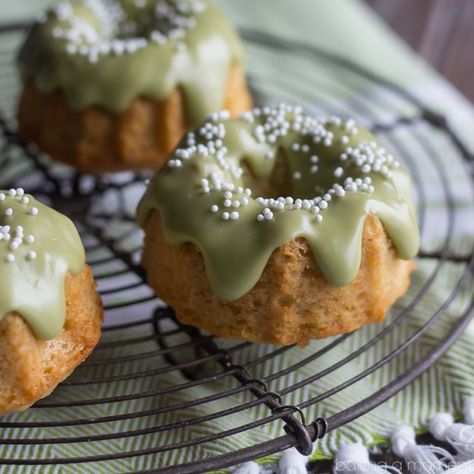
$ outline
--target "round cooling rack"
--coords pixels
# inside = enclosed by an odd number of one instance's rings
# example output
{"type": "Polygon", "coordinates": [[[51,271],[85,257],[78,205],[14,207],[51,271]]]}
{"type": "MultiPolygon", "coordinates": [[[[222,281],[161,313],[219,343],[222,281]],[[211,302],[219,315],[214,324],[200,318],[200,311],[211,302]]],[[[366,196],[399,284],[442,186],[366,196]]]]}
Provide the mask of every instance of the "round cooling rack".
{"type": "Polygon", "coordinates": [[[460,203],[474,199],[473,159],[443,117],[425,107],[408,93],[354,64],[323,51],[251,31],[241,31],[247,47],[249,81],[256,103],[285,101],[307,105],[309,111],[355,116],[395,152],[414,177],[422,244],[411,289],[384,322],[349,334],[313,343],[306,348],[269,346],[224,340],[177,323],[172,310],[154,296],[139,265],[142,234],[134,222],[134,208],[144,190],[146,174],[126,173],[93,178],[52,163],[34,148],[25,146],[15,132],[14,110],[19,88],[13,59],[23,33],[22,25],[11,25],[0,31],[0,188],[21,186],[43,201],[68,214],[78,226],[106,308],[106,324],[101,342],[94,354],[49,396],[24,413],[8,415],[0,420],[0,463],[3,472],[42,472],[48,465],[52,472],[156,472],[173,473],[204,472],[267,456],[294,446],[303,454],[310,454],[315,440],[323,444],[336,429],[375,409],[428,369],[460,337],[473,315],[472,283],[474,267],[474,234],[463,231],[465,222],[474,222],[474,208],[460,203]],[[466,187],[461,192],[455,174],[465,176],[466,187]],[[311,73],[316,63],[325,73],[324,78],[311,73]],[[444,298],[435,298],[442,285],[444,298]],[[348,390],[361,396],[347,397],[348,390]]]}

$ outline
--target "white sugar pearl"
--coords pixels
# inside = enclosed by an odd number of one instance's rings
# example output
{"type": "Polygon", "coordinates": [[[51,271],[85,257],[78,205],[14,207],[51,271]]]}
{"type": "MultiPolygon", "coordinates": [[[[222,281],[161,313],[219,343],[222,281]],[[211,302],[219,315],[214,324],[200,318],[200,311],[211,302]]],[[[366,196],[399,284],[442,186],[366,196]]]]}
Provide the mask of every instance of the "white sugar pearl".
{"type": "Polygon", "coordinates": [[[29,260],[33,260],[36,259],[37,255],[35,251],[29,251],[27,254],[26,258],[29,260]]]}

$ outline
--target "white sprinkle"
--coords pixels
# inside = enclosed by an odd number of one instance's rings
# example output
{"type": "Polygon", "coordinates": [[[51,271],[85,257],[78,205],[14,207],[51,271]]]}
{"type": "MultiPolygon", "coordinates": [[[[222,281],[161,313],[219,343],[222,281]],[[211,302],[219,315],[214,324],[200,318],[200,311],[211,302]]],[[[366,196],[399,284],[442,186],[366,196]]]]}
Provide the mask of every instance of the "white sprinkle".
{"type": "Polygon", "coordinates": [[[34,216],[38,215],[39,211],[38,208],[34,207],[32,207],[30,211],[33,216],[34,216]]]}
{"type": "Polygon", "coordinates": [[[7,254],[5,258],[5,260],[9,263],[13,263],[15,260],[15,256],[12,254],[7,254]]]}
{"type": "Polygon", "coordinates": [[[28,260],[32,260],[36,259],[37,255],[35,251],[29,251],[26,256],[26,257],[28,260]]]}
{"type": "Polygon", "coordinates": [[[334,172],[334,176],[339,177],[341,177],[342,176],[344,171],[342,167],[337,167],[334,172]]]}
{"type": "Polygon", "coordinates": [[[217,213],[219,209],[219,207],[218,206],[214,204],[215,205],[212,205],[210,209],[212,213],[217,213]]]}
{"type": "Polygon", "coordinates": [[[230,219],[235,220],[239,219],[239,212],[235,211],[234,211],[230,213],[230,219]]]}
{"type": "Polygon", "coordinates": [[[11,208],[7,208],[5,211],[5,215],[8,216],[12,216],[13,214],[13,209],[11,208]]]}

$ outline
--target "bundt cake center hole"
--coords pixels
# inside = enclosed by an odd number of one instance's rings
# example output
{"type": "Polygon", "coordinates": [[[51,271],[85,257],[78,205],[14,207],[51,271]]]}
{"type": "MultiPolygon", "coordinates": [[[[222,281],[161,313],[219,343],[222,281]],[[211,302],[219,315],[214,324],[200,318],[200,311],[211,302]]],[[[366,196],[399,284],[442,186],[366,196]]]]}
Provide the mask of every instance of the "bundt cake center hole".
{"type": "Polygon", "coordinates": [[[283,150],[279,150],[277,154],[272,172],[266,177],[262,178],[255,176],[248,162],[244,159],[241,164],[243,171],[243,177],[244,185],[252,190],[253,196],[268,198],[277,198],[281,196],[288,196],[299,197],[293,196],[294,190],[291,177],[291,173],[287,157],[283,150]]]}

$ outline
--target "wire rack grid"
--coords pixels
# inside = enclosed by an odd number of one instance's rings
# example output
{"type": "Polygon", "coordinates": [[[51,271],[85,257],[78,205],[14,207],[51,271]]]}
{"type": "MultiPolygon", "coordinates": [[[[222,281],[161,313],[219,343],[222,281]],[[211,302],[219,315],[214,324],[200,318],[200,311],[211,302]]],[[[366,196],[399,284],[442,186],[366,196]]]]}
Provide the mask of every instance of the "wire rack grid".
{"type": "Polygon", "coordinates": [[[310,105],[309,111],[355,115],[400,156],[414,178],[423,245],[418,260],[430,262],[430,271],[420,276],[416,288],[385,323],[374,327],[362,344],[348,334],[312,345],[304,351],[294,347],[257,346],[246,342],[226,341],[178,323],[171,309],[158,300],[148,286],[139,264],[142,235],[134,223],[134,207],[144,188],[145,173],[127,173],[95,179],[54,164],[33,147],[24,146],[15,131],[14,113],[19,84],[14,65],[15,52],[24,31],[24,25],[10,25],[0,30],[0,187],[22,186],[45,202],[69,214],[79,229],[107,311],[103,339],[92,356],[48,398],[39,402],[26,413],[9,415],[0,420],[0,465],[2,469],[56,467],[73,472],[155,472],[172,473],[205,472],[268,456],[295,445],[300,452],[310,454],[314,441],[377,407],[423,373],[457,340],[473,316],[474,300],[461,295],[472,283],[474,267],[474,236],[467,236],[460,247],[454,240],[455,229],[463,219],[474,219],[474,211],[459,208],[455,182],[449,178],[435,140],[441,140],[450,149],[457,166],[471,177],[471,190],[474,196],[474,160],[445,120],[402,89],[348,61],[321,50],[248,30],[241,32],[247,46],[250,84],[257,104],[285,100],[310,105]],[[447,297],[433,306],[424,324],[401,336],[397,331],[430,293],[445,268],[456,268],[447,297]],[[386,377],[380,389],[361,395],[359,402],[338,407],[329,413],[320,413],[317,407],[376,374],[386,377]],[[341,376],[333,386],[323,389],[322,381],[379,347],[383,347],[388,339],[397,340],[388,351],[380,351],[362,370],[341,376]],[[427,237],[433,210],[426,204],[436,182],[441,212],[436,243],[427,237]],[[338,79],[330,82],[305,73],[304,62],[317,63],[338,79]],[[405,136],[415,144],[428,163],[423,170],[403,146],[405,136]],[[461,298],[465,298],[454,324],[445,324],[445,314],[461,298]],[[425,345],[425,338],[435,325],[444,335],[437,344],[425,345]],[[399,363],[413,347],[420,352],[415,364],[399,363]],[[349,343],[353,349],[327,363],[327,357],[349,343]],[[368,87],[379,91],[369,99],[360,91],[368,87]],[[297,353],[288,366],[280,365],[281,359],[297,353]]]}

